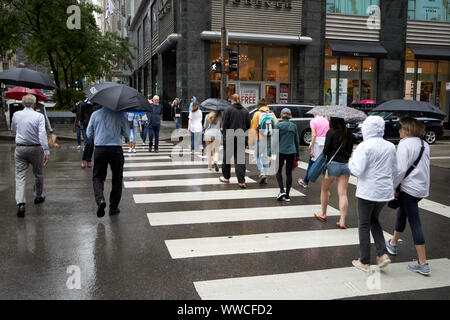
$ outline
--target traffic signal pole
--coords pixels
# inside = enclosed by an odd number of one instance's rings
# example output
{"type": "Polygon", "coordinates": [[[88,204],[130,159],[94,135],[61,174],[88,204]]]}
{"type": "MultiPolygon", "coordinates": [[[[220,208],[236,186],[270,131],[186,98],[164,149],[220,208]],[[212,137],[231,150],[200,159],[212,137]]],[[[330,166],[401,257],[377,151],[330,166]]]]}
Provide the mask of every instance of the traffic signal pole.
{"type": "Polygon", "coordinates": [[[221,83],[220,87],[221,97],[222,99],[226,99],[226,95],[227,95],[226,91],[227,87],[225,64],[225,60],[226,40],[226,26],[225,22],[226,16],[226,0],[222,0],[222,19],[221,40],[221,62],[222,66],[221,71],[221,83]]]}

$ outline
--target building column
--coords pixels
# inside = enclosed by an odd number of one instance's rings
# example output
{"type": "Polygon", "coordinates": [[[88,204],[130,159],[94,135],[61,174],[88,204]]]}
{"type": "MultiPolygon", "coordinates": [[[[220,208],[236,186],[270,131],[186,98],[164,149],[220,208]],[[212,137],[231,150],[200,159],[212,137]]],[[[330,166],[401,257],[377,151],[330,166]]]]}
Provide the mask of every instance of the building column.
{"type": "Polygon", "coordinates": [[[300,102],[318,104],[323,104],[324,74],[324,60],[325,38],[326,4],[326,0],[303,0],[302,19],[302,36],[307,36],[312,38],[312,43],[300,47],[296,47],[293,51],[293,71],[291,95],[294,102],[300,102]]]}
{"type": "Polygon", "coordinates": [[[381,20],[380,43],[388,52],[387,57],[379,60],[378,70],[377,93],[376,101],[378,104],[393,99],[402,99],[404,96],[405,60],[406,48],[407,13],[408,7],[408,0],[402,0],[395,1],[385,0],[381,0],[380,4],[381,20]]]}
{"type": "Polygon", "coordinates": [[[210,45],[209,41],[203,41],[200,37],[202,31],[210,30],[211,22],[211,16],[210,12],[211,2],[202,0],[191,0],[189,1],[178,1],[176,16],[177,33],[181,34],[181,38],[178,41],[176,50],[177,86],[177,94],[182,100],[182,104],[186,109],[189,104],[191,96],[196,96],[201,102],[210,96],[210,78],[209,69],[210,45]],[[205,10],[205,6],[210,8],[205,10]]]}

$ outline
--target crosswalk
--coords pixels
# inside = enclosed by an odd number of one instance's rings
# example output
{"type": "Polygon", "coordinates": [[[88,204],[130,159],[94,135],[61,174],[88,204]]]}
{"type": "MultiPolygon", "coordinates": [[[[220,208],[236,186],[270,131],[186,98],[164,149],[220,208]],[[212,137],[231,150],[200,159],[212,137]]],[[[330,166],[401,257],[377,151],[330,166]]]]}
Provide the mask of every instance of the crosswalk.
{"type": "MultiPolygon", "coordinates": [[[[229,185],[219,181],[219,173],[208,171],[206,161],[197,155],[191,155],[189,149],[182,150],[185,158],[172,160],[173,144],[163,142],[159,148],[159,153],[148,153],[148,146],[137,146],[137,153],[125,154],[124,177],[124,187],[132,191],[135,204],[146,207],[149,224],[154,228],[201,225],[208,226],[230,223],[251,223],[260,221],[290,221],[297,223],[311,220],[314,212],[320,211],[320,204],[310,204],[303,193],[293,188],[291,192],[292,203],[280,205],[275,198],[280,190],[269,186],[260,187],[253,178],[246,177],[247,189],[238,190],[236,178],[232,177],[229,185]],[[263,200],[263,206],[247,207],[243,204],[248,199],[263,200]],[[218,201],[224,209],[215,209],[207,205],[218,201]],[[195,210],[185,204],[192,204],[200,208],[195,210]]],[[[432,277],[424,277],[407,271],[407,262],[395,262],[383,271],[374,269],[372,273],[365,273],[352,267],[335,268],[331,265],[319,270],[264,275],[252,274],[252,270],[248,270],[249,277],[222,277],[218,279],[203,279],[192,282],[200,298],[206,300],[257,300],[338,299],[417,290],[423,290],[450,286],[450,259],[443,258],[429,260],[432,270],[432,277]],[[374,288],[372,279],[378,280],[374,288]]],[[[163,240],[172,259],[183,261],[190,259],[214,259],[225,256],[237,261],[243,256],[271,253],[281,254],[298,250],[324,250],[335,247],[340,251],[356,252],[359,241],[358,228],[338,229],[315,229],[310,227],[304,230],[269,232],[258,232],[256,227],[242,234],[203,235],[199,234],[187,238],[179,237],[163,240]]],[[[425,203],[426,209],[445,216],[448,212],[448,207],[429,201],[425,203]]],[[[339,217],[339,210],[330,206],[326,209],[328,217],[339,217]]],[[[307,163],[299,162],[299,168],[306,169],[307,163]]],[[[349,182],[356,185],[356,178],[352,177],[349,182]]],[[[393,236],[384,232],[386,240],[393,236]]]]}

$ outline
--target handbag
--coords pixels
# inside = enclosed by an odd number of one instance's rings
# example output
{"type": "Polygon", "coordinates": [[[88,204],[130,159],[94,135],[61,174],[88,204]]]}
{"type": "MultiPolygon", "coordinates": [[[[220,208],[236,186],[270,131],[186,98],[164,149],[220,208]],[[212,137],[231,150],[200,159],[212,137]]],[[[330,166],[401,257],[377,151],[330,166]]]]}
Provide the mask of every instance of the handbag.
{"type": "Polygon", "coordinates": [[[308,173],[307,179],[310,181],[315,182],[320,175],[326,170],[328,166],[337,154],[343,145],[341,145],[329,161],[327,161],[326,157],[321,153],[311,166],[311,167],[308,173]]]}
{"type": "Polygon", "coordinates": [[[293,166],[292,170],[294,171],[298,166],[299,157],[295,156],[293,164],[293,166]]]}
{"type": "MultiPolygon", "coordinates": [[[[398,194],[397,199],[392,200],[388,202],[388,207],[395,209],[399,208],[401,204],[400,192],[401,188],[401,184],[399,184],[399,185],[396,189],[396,194],[398,194]]],[[[417,166],[420,161],[423,154],[424,150],[425,149],[423,140],[421,140],[422,147],[420,153],[418,157],[411,167],[407,170],[403,179],[404,180],[417,166]]]]}

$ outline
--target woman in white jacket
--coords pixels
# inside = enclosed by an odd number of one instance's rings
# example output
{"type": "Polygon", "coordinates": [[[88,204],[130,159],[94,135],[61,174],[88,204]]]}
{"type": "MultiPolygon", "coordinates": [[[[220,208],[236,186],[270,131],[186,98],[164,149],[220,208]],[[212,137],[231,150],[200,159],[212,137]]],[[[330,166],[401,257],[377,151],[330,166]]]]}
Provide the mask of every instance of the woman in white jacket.
{"type": "Polygon", "coordinates": [[[369,116],[364,122],[362,126],[362,132],[364,141],[356,148],[349,162],[349,168],[352,174],[358,177],[356,195],[358,203],[358,225],[360,245],[360,258],[351,262],[357,268],[364,271],[370,271],[370,232],[371,232],[375,242],[377,253],[377,265],[381,268],[385,267],[391,262],[387,253],[383,231],[379,221],[379,216],[383,208],[387,202],[394,199],[393,179],[397,173],[397,163],[395,146],[391,143],[383,139],[385,124],[383,118],[376,116],[369,116]]]}
{"type": "Polygon", "coordinates": [[[406,221],[408,220],[411,229],[414,242],[418,256],[418,260],[408,264],[408,268],[413,272],[417,272],[423,275],[430,275],[430,267],[426,260],[425,241],[422,229],[419,213],[418,202],[429,196],[430,178],[430,148],[428,144],[422,140],[425,134],[425,126],[417,120],[412,118],[403,118],[400,122],[401,127],[399,131],[401,140],[398,146],[397,155],[398,165],[399,171],[394,180],[394,188],[401,184],[400,192],[398,196],[401,204],[397,214],[397,219],[395,227],[394,237],[386,243],[388,251],[391,255],[397,255],[397,244],[406,227],[406,221]],[[423,152],[417,165],[406,178],[405,176],[407,171],[419,157],[422,148],[423,146],[423,152]]]}

